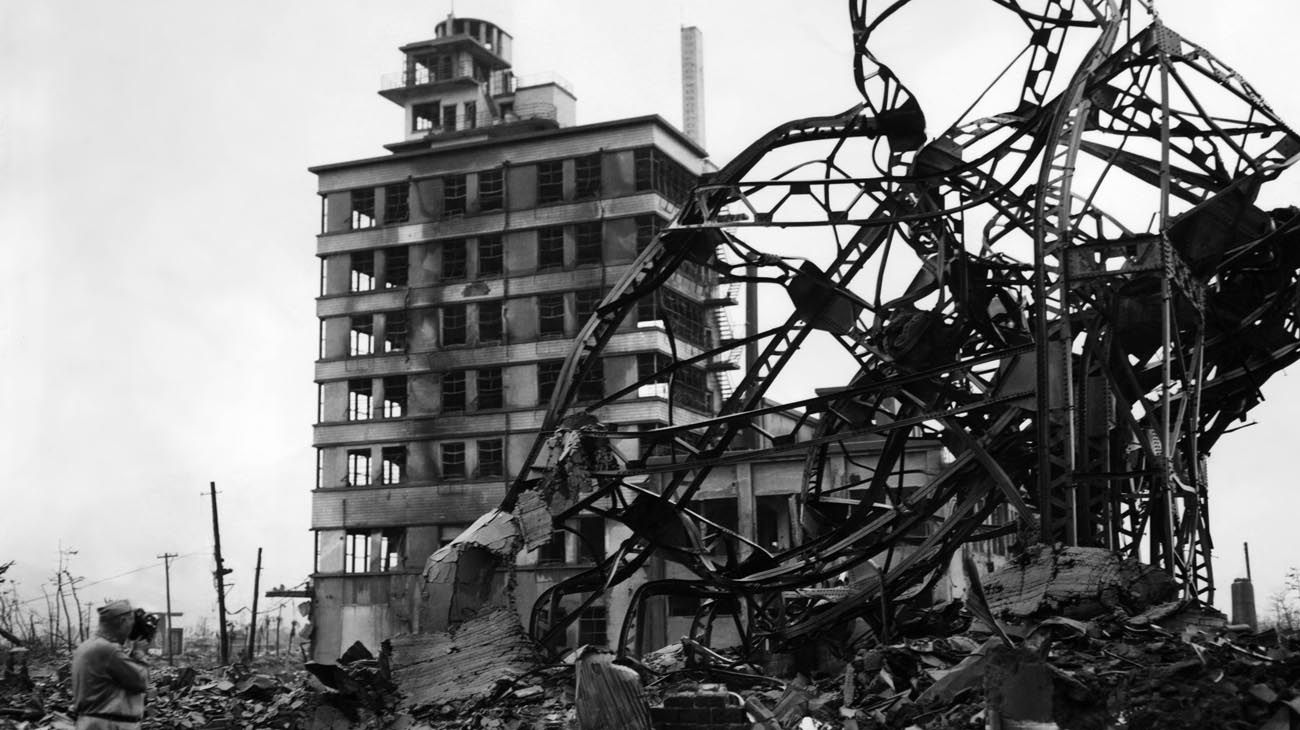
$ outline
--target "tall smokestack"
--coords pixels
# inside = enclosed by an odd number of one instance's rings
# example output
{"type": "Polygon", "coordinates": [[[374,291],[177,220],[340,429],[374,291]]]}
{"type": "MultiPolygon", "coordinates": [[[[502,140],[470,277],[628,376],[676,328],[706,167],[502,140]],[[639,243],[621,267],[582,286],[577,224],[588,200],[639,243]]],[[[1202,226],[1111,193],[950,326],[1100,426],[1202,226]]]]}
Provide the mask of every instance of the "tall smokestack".
{"type": "Polygon", "coordinates": [[[702,33],[696,26],[681,27],[681,58],[683,119],[684,133],[700,146],[705,148],[703,63],[703,48],[702,33]]]}

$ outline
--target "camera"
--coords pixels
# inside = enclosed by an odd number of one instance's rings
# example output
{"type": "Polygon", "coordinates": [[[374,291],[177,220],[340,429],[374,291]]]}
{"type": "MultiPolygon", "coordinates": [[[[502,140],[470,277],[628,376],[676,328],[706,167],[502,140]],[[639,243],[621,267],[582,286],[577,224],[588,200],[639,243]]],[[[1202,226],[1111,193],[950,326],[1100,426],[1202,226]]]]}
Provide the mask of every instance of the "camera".
{"type": "Polygon", "coordinates": [[[156,615],[147,612],[143,609],[139,608],[134,611],[134,622],[128,638],[131,640],[143,640],[148,642],[152,642],[157,632],[159,619],[156,615]]]}

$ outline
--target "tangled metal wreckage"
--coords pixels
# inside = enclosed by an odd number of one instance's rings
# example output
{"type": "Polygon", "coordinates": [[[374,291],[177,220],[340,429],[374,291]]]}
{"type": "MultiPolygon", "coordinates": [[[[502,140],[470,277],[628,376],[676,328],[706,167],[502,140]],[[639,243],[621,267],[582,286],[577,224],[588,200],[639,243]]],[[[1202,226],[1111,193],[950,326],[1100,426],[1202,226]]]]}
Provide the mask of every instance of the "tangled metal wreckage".
{"type": "Polygon", "coordinates": [[[1015,19],[1024,46],[998,49],[1011,59],[956,123],[931,140],[922,106],[926,65],[913,80],[891,70],[869,50],[911,0],[874,4],[850,2],[859,104],[839,115],[794,120],[772,130],[702,182],[586,323],[561,375],[538,442],[503,503],[429,560],[430,590],[448,593],[453,624],[510,605],[514,555],[547,542],[554,527],[579,514],[595,514],[626,527],[622,544],[595,567],[554,585],[533,606],[530,634],[547,646],[607,591],[646,568],[653,555],[686,567],[693,578],[641,581],[623,621],[619,653],[640,649],[637,622],[648,598],[667,594],[700,599],[692,639],[707,647],[715,618],[736,623],[742,656],[763,646],[786,645],[862,618],[878,634],[923,597],[965,543],[1012,535],[1020,542],[1101,548],[1164,570],[1193,599],[1213,598],[1205,455],[1259,401],[1262,381],[1300,356],[1300,216],[1295,208],[1263,209],[1260,190],[1297,159],[1300,140],[1237,73],[1163,24],[1153,8],[1123,0],[992,0],[981,8],[1015,19]],[[579,390],[620,323],[682,267],[707,267],[731,282],[750,282],[765,300],[789,302],[786,321],[703,350],[681,344],[664,368],[598,401],[578,405],[579,390]],[[712,468],[789,455],[805,460],[795,542],[775,550],[715,524],[690,506],[712,468]],[[651,383],[674,385],[681,372],[743,358],[747,366],[714,417],[629,434],[604,430],[595,414],[651,383]],[[918,474],[903,465],[907,450],[941,446],[950,456],[935,474],[918,474]],[[845,382],[826,382],[827,342],[857,369],[845,382]],[[814,397],[778,400],[803,378],[822,386],[814,397]],[[639,437],[643,459],[625,459],[614,443],[639,437]],[[743,547],[722,559],[709,543],[720,536],[743,547]],[[778,412],[794,427],[775,433],[765,427],[778,412]],[[855,464],[832,477],[827,465],[835,458],[855,464]],[[858,446],[874,438],[877,448],[860,464],[858,446]],[[1013,518],[998,526],[990,517],[1004,504],[1013,518]]]}

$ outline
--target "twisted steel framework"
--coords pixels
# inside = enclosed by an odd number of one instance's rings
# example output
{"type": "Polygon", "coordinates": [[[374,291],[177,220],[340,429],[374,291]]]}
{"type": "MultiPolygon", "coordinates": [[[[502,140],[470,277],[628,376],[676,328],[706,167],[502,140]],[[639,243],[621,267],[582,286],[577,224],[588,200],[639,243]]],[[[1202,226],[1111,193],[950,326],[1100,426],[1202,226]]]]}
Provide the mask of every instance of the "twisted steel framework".
{"type": "MultiPolygon", "coordinates": [[[[584,511],[629,525],[632,534],[600,564],[548,590],[534,606],[532,633],[552,640],[608,588],[630,577],[656,552],[688,567],[694,579],[650,581],[638,588],[622,631],[625,651],[646,597],[667,593],[703,598],[693,631],[704,644],[721,602],[738,596],[745,606],[735,622],[748,649],[765,640],[793,640],[861,615],[880,629],[894,609],[932,583],[963,543],[1010,532],[1016,526],[987,527],[993,510],[1006,503],[1041,541],[1106,547],[1166,569],[1196,598],[1213,598],[1204,455],[1258,399],[1262,380],[1300,356],[1300,218],[1292,208],[1266,212],[1254,204],[1259,188],[1296,160],[1300,140],[1238,74],[1163,25],[1153,8],[1118,0],[990,0],[1023,23],[1026,46],[984,95],[1011,91],[1010,109],[960,120],[931,141],[919,101],[867,48],[876,32],[913,0],[898,0],[873,15],[857,0],[849,3],[860,104],[839,115],[793,121],[774,129],[701,184],[585,325],[561,375],[539,439],[502,508],[518,512],[525,499],[541,496],[557,525],[584,511]],[[687,262],[705,265],[730,280],[789,293],[794,313],[775,327],[702,349],[674,341],[674,358],[665,369],[595,403],[576,406],[577,390],[622,322],[687,262]],[[791,454],[805,457],[800,542],[784,552],[750,543],[748,560],[718,564],[700,535],[727,531],[688,508],[712,467],[791,454]],[[668,456],[629,462],[599,448],[603,439],[621,437],[573,414],[599,415],[601,408],[692,367],[733,358],[748,347],[758,351],[715,415],[634,434],[668,456]],[[773,402],[774,387],[809,338],[830,339],[852,357],[858,372],[833,393],[773,402]],[[880,439],[878,460],[850,479],[830,479],[826,465],[869,437],[880,439]],[[797,229],[799,257],[765,253],[744,240],[754,228],[797,229]],[[795,606],[786,597],[867,563],[883,565],[876,574],[795,606]],[[902,467],[907,449],[937,443],[952,455],[940,471],[919,478],[902,467]],[[808,149],[803,162],[776,174],[759,174],[765,162],[808,149]],[[768,433],[759,421],[775,411],[793,415],[791,433],[768,433]],[[566,437],[580,448],[545,449],[566,437]],[[899,547],[928,523],[918,544],[899,547]]],[[[530,548],[550,534],[534,530],[530,548]]]]}

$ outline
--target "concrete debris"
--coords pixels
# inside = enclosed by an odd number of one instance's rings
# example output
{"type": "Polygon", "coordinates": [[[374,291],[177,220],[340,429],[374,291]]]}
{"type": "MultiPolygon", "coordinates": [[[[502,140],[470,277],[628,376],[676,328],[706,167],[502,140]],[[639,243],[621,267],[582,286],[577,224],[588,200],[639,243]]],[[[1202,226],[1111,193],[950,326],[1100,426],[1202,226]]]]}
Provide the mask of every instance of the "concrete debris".
{"type": "Polygon", "coordinates": [[[1088,619],[1116,609],[1137,613],[1174,597],[1178,587],[1167,573],[1133,560],[1126,560],[1111,551],[1099,548],[1033,545],[1006,567],[985,577],[983,583],[989,609],[996,618],[1017,623],[1058,615],[1079,619],[1088,619]]]}
{"type": "Polygon", "coordinates": [[[576,683],[574,700],[579,730],[604,730],[608,728],[618,728],[626,730],[651,730],[651,718],[640,679],[635,670],[614,663],[613,653],[585,647],[579,654],[575,667],[576,683]]]}

